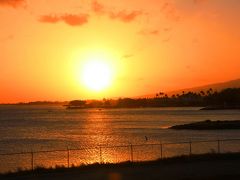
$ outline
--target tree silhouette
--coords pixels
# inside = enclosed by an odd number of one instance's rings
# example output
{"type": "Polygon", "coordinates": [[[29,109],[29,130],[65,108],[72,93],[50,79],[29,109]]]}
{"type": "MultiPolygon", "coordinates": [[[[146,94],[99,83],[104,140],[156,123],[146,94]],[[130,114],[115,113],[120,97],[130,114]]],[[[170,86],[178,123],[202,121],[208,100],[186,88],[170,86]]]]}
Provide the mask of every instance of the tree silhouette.
{"type": "Polygon", "coordinates": [[[68,107],[91,108],[122,108],[145,107],[152,107],[175,106],[212,106],[232,108],[240,108],[240,88],[231,88],[225,89],[220,92],[214,91],[210,88],[207,92],[201,91],[198,93],[189,91],[189,92],[183,91],[181,95],[179,94],[174,94],[170,97],[166,94],[162,92],[156,93],[156,96],[152,98],[140,98],[136,99],[130,98],[120,98],[117,100],[110,99],[96,100],[88,101],[78,100],[70,101],[68,107]]]}

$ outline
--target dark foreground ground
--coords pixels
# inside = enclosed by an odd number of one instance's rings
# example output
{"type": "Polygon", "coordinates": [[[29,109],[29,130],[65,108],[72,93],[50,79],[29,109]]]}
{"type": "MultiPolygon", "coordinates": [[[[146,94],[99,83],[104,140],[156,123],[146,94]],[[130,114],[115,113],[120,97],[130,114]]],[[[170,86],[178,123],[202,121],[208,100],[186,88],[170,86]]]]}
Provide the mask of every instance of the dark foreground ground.
{"type": "Polygon", "coordinates": [[[144,162],[132,163],[128,162],[117,164],[97,164],[86,166],[76,167],[68,169],[64,168],[50,169],[38,169],[32,172],[30,171],[24,171],[10,174],[0,175],[0,179],[19,179],[23,180],[34,179],[50,179],[68,180],[75,179],[104,179],[108,180],[135,179],[158,179],[171,180],[175,179],[182,180],[189,180],[193,179],[200,180],[206,180],[210,179],[219,180],[231,180],[240,179],[240,153],[226,154],[212,154],[185,156],[171,158],[167,159],[148,162],[144,162]]]}

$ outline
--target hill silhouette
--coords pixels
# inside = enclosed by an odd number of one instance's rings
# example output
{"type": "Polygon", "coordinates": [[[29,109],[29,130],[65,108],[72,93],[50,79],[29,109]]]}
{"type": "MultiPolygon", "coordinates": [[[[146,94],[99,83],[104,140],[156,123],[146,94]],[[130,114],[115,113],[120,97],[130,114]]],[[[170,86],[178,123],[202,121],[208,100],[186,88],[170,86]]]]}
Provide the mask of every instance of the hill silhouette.
{"type": "MultiPolygon", "coordinates": [[[[182,94],[183,90],[185,92],[195,92],[197,93],[202,91],[206,91],[210,89],[212,89],[214,91],[222,91],[223,89],[232,88],[240,88],[240,79],[237,79],[233,80],[222,82],[211,84],[209,84],[202,86],[188,88],[178,89],[180,90],[169,91],[163,92],[169,96],[172,96],[174,94],[182,94]]],[[[156,93],[152,94],[148,94],[135,97],[133,98],[154,98],[156,95],[156,93]]]]}
{"type": "Polygon", "coordinates": [[[108,99],[89,101],[80,100],[76,100],[70,101],[68,105],[66,105],[67,109],[95,108],[122,108],[157,107],[169,107],[192,106],[196,106],[201,107],[199,106],[206,107],[202,110],[206,110],[235,109],[240,109],[240,88],[228,88],[221,91],[214,91],[210,87],[210,89],[204,92],[204,91],[199,92],[183,91],[182,94],[175,94],[169,97],[167,94],[160,92],[161,93],[156,93],[155,97],[151,98],[120,98],[116,100],[112,99],[108,99]]]}

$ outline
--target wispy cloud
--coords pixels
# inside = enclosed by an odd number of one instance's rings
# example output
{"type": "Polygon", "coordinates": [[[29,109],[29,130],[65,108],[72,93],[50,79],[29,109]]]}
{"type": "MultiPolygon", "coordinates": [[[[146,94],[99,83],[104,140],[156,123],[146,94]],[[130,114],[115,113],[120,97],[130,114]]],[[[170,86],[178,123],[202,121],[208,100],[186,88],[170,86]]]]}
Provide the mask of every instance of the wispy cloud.
{"type": "Polygon", "coordinates": [[[141,11],[134,11],[128,12],[124,10],[123,11],[117,12],[111,12],[109,15],[110,18],[113,19],[117,19],[122,21],[123,22],[130,22],[134,20],[139,16],[143,14],[141,11]]]}
{"type": "Polygon", "coordinates": [[[63,15],[44,15],[40,17],[39,21],[45,23],[57,23],[62,21],[71,26],[80,26],[85,24],[89,22],[88,21],[89,15],[87,14],[77,14],[79,15],[71,14],[65,14],[63,15]]]}
{"type": "Polygon", "coordinates": [[[141,30],[139,33],[139,34],[144,35],[159,35],[159,30],[155,29],[156,30],[141,30]]]}
{"type": "Polygon", "coordinates": [[[169,42],[171,40],[171,36],[168,37],[163,39],[162,42],[169,42]]]}
{"type": "Polygon", "coordinates": [[[55,15],[43,15],[45,16],[41,16],[39,19],[40,22],[49,23],[56,23],[62,20],[57,16],[55,15]]]}
{"type": "Polygon", "coordinates": [[[165,16],[166,18],[171,20],[174,21],[179,21],[180,19],[180,14],[178,13],[176,8],[174,4],[170,1],[166,1],[161,5],[160,9],[161,11],[165,16]]]}
{"type": "Polygon", "coordinates": [[[21,7],[25,7],[27,3],[26,2],[25,0],[0,0],[0,6],[6,6],[16,8],[21,7]]]}
{"type": "Polygon", "coordinates": [[[93,12],[98,14],[102,15],[106,13],[105,6],[97,1],[93,1],[92,4],[92,8],[93,12]]]}
{"type": "Polygon", "coordinates": [[[193,0],[194,3],[197,4],[209,1],[207,0],[193,0]]]}
{"type": "Polygon", "coordinates": [[[162,31],[167,32],[169,32],[173,29],[170,27],[166,27],[162,29],[164,30],[162,31]]]}
{"type": "Polygon", "coordinates": [[[131,54],[124,54],[122,57],[122,59],[128,59],[133,57],[135,55],[131,54]]]}
{"type": "Polygon", "coordinates": [[[0,42],[4,42],[10,40],[11,40],[15,37],[13,36],[15,35],[11,34],[5,37],[1,38],[0,37],[0,42]]]}
{"type": "Polygon", "coordinates": [[[94,14],[102,16],[106,16],[113,20],[118,20],[127,23],[134,21],[137,17],[143,14],[143,12],[141,11],[135,11],[137,10],[130,11],[122,10],[118,11],[114,10],[114,11],[107,7],[103,4],[96,0],[93,0],[91,4],[91,12],[93,12],[89,14],[69,14],[69,13],[61,15],[55,14],[46,15],[42,15],[38,20],[43,23],[50,23],[55,24],[59,22],[64,22],[69,25],[72,26],[80,26],[85,24],[88,23],[89,17],[93,15],[94,14]]]}
{"type": "Polygon", "coordinates": [[[97,14],[99,15],[103,15],[107,16],[111,19],[114,20],[118,20],[127,23],[134,21],[137,17],[143,14],[143,13],[144,12],[135,10],[129,11],[125,10],[121,10],[115,11],[117,10],[111,10],[111,9],[107,7],[103,4],[96,0],[92,2],[92,11],[97,14]]]}

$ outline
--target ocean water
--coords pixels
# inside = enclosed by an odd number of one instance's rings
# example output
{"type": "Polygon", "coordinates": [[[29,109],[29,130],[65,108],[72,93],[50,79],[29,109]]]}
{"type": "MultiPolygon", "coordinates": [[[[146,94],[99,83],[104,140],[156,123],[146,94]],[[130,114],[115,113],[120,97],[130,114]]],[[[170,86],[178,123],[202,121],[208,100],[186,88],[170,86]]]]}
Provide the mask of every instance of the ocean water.
{"type": "MultiPolygon", "coordinates": [[[[91,162],[99,161],[98,152],[87,150],[93,147],[136,144],[167,143],[183,141],[208,140],[240,138],[240,130],[217,130],[211,131],[205,130],[201,131],[185,130],[171,130],[166,128],[174,125],[199,121],[210,119],[211,120],[240,120],[240,110],[203,111],[200,111],[198,107],[157,108],[121,109],[90,109],[68,110],[61,106],[28,106],[0,105],[0,154],[7,153],[33,151],[82,148],[86,149],[85,153],[81,153],[81,158],[87,160],[91,159],[91,162]],[[88,158],[88,154],[91,154],[91,158],[88,158]]],[[[112,159],[109,155],[113,154],[106,151],[102,153],[106,161],[112,159]]],[[[72,164],[80,158],[80,155],[72,153],[72,164]]],[[[24,160],[18,162],[13,157],[11,165],[20,165],[24,160]]],[[[145,160],[146,158],[141,159],[141,155],[135,153],[134,156],[140,160],[145,160]]],[[[153,154],[159,155],[159,146],[156,152],[152,146],[153,154]]],[[[123,156],[115,155],[114,158],[120,161],[123,156]]],[[[121,151],[129,151],[125,148],[116,150],[122,155],[121,151]]],[[[195,152],[205,145],[199,145],[199,147],[194,147],[195,152]]],[[[165,154],[170,151],[167,146],[164,150],[165,154]]],[[[150,150],[142,148],[140,152],[150,150]]],[[[39,156],[39,161],[45,158],[39,156]]],[[[240,142],[236,148],[240,149],[240,142]]],[[[56,160],[55,154],[52,159],[56,160]]],[[[135,152],[139,147],[135,147],[135,152]]],[[[127,154],[126,161],[129,157],[127,154]]]]}

